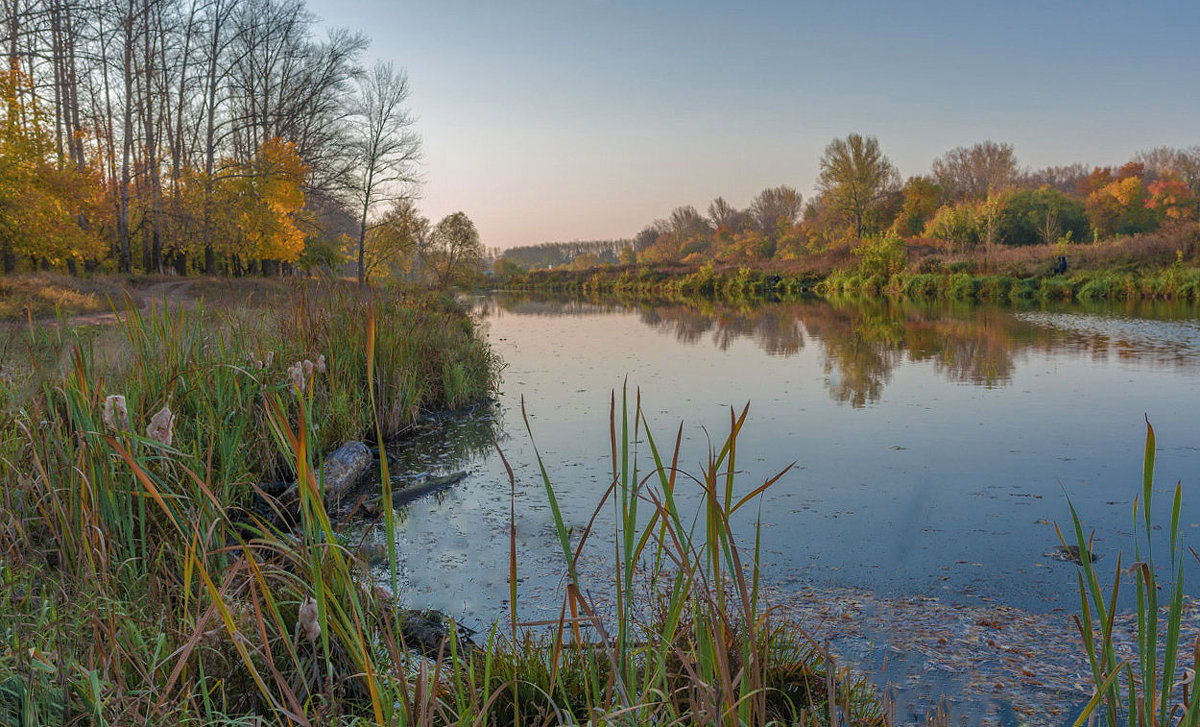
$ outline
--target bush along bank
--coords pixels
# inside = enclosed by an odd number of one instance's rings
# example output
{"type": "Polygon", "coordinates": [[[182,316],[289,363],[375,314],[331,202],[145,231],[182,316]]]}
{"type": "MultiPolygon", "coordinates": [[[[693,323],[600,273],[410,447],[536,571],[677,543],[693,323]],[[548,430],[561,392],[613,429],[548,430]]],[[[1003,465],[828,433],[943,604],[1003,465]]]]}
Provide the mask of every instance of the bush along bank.
{"type": "Polygon", "coordinates": [[[1120,237],[1094,244],[996,245],[957,250],[907,240],[888,234],[784,263],[774,261],[718,266],[710,262],[702,265],[606,266],[584,270],[561,268],[515,274],[498,281],[497,287],[516,290],[683,300],[700,297],[733,302],[758,299],[787,300],[814,294],[1000,301],[1045,300],[1200,300],[1200,231],[1192,225],[1178,225],[1153,234],[1120,237]]]}
{"type": "Polygon", "coordinates": [[[1100,270],[1088,270],[1061,275],[1029,277],[961,272],[871,274],[858,271],[835,271],[814,286],[814,291],[821,296],[845,295],[992,301],[1111,300],[1137,300],[1142,299],[1200,301],[1200,269],[1173,266],[1157,270],[1127,272],[1100,270]]]}
{"type": "Polygon", "coordinates": [[[1180,266],[1138,271],[1086,270],[1057,275],[1028,276],[966,272],[962,271],[871,273],[855,270],[836,270],[823,277],[813,273],[794,274],[769,272],[746,267],[718,272],[707,266],[691,271],[644,268],[584,273],[572,271],[540,271],[506,282],[504,290],[649,298],[671,301],[704,298],[734,302],[760,299],[787,300],[816,295],[826,297],[842,295],[991,301],[1116,300],[1200,300],[1200,269],[1180,266]]]}
{"type": "Polygon", "coordinates": [[[697,268],[693,266],[671,266],[606,268],[583,271],[563,270],[544,270],[532,271],[506,280],[498,286],[506,290],[555,293],[601,295],[678,300],[701,297],[735,301],[740,300],[798,298],[812,293],[821,276],[811,272],[791,273],[778,273],[746,266],[718,269],[707,263],[697,268]]]}

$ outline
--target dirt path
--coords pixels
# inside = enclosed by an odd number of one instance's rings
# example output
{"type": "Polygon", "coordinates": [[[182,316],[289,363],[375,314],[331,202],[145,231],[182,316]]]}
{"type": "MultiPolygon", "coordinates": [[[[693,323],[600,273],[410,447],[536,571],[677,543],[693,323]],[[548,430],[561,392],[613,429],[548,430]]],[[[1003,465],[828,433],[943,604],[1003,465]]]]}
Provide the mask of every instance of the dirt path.
{"type": "MultiPolygon", "coordinates": [[[[181,281],[156,283],[141,289],[136,288],[126,289],[142,314],[149,312],[152,307],[160,309],[168,306],[174,310],[181,306],[188,306],[193,300],[185,295],[193,282],[181,281]]],[[[66,317],[67,324],[75,327],[91,325],[106,325],[122,322],[126,309],[118,311],[112,311],[71,316],[66,317]]],[[[27,321],[21,320],[0,321],[0,331],[17,330],[29,325],[27,321]]],[[[39,326],[54,327],[60,325],[59,318],[45,317],[34,320],[39,326]]],[[[113,301],[119,305],[120,301],[113,301]]]]}

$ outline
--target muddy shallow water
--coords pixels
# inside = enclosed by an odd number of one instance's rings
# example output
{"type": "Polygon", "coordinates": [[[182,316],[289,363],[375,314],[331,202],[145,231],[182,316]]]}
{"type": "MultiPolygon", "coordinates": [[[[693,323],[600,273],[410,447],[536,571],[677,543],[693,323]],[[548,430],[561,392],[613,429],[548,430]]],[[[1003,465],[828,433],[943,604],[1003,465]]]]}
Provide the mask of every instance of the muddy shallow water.
{"type": "MultiPolygon", "coordinates": [[[[1163,523],[1175,481],[1184,481],[1183,534],[1200,546],[1200,429],[1200,321],[1195,308],[1166,306],[1005,308],[942,304],[919,306],[819,301],[739,307],[617,303],[498,296],[476,305],[493,347],[506,363],[498,402],[452,419],[435,421],[394,447],[405,479],[466,469],[465,480],[406,507],[395,535],[401,554],[402,598],[412,606],[440,608],[477,627],[507,615],[510,482],[491,442],[495,437],[515,471],[520,608],[529,620],[557,615],[562,586],[559,547],[521,409],[521,399],[569,524],[581,531],[611,477],[608,417],[612,391],[639,389],[655,437],[670,440],[682,421],[685,470],[695,467],[728,426],[730,408],[751,404],[739,451],[739,489],[746,492],[794,461],[796,465],[738,525],[748,538],[754,516],[761,513],[764,574],[774,603],[803,622],[847,660],[897,687],[900,707],[918,715],[944,693],[965,723],[1065,723],[1089,693],[1069,617],[1078,609],[1074,565],[1054,556],[1055,523],[1068,524],[1067,494],[1095,535],[1098,570],[1111,573],[1118,551],[1132,552],[1132,505],[1139,492],[1146,415],[1158,433],[1157,521],[1163,523]]],[[[598,537],[591,562],[598,591],[609,546],[598,537]]],[[[612,527],[607,508],[598,530],[612,527]]],[[[386,536],[379,528],[366,536],[377,542],[386,536]]]]}

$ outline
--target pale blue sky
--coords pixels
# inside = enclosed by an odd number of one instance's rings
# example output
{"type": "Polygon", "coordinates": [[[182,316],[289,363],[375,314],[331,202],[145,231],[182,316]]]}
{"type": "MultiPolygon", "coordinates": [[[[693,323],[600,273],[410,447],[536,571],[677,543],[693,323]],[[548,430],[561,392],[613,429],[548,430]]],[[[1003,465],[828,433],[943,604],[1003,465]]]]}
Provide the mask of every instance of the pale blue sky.
{"type": "Polygon", "coordinates": [[[1200,2],[821,2],[400,2],[377,0],[308,0],[309,8],[328,24],[360,30],[373,40],[368,59],[391,60],[408,71],[425,151],[422,209],[433,220],[460,209],[474,219],[487,246],[505,247],[546,241],[630,237],[644,224],[685,203],[702,210],[718,194],[742,207],[762,188],[787,183],[811,195],[822,150],[831,139],[853,132],[875,135],[905,177],[928,171],[932,159],[950,148],[988,139],[1011,142],[1025,167],[1072,163],[1115,164],[1146,147],[1200,145],[1200,2]]]}

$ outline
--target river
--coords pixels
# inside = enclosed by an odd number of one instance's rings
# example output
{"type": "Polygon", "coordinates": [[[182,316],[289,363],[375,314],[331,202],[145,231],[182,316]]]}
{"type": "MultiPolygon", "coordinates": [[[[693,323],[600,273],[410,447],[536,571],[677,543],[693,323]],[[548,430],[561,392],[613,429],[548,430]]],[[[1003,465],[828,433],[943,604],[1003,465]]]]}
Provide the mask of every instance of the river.
{"type": "MultiPolygon", "coordinates": [[[[1174,484],[1184,481],[1183,537],[1200,546],[1200,493],[1193,488],[1200,465],[1200,311],[1176,305],[990,307],[972,304],[823,301],[747,305],[648,303],[500,295],[477,300],[476,311],[505,367],[496,404],[454,418],[429,421],[421,433],[396,444],[403,480],[465,468],[469,476],[444,491],[408,505],[395,534],[401,554],[402,598],[412,606],[440,608],[479,628],[507,615],[510,484],[493,437],[514,469],[521,612],[530,620],[556,617],[562,599],[562,558],[521,405],[569,523],[579,533],[611,478],[609,413],[612,397],[640,395],[652,433],[666,443],[683,423],[683,468],[698,470],[710,444],[728,431],[730,412],[751,404],[739,446],[739,490],[747,492],[794,461],[795,465],[738,527],[744,538],[753,538],[753,518],[762,519],[762,566],[773,602],[881,684],[893,684],[902,716],[916,718],[945,694],[958,721],[1063,724],[1090,692],[1069,617],[1079,609],[1074,565],[1049,556],[1059,542],[1054,523],[1069,527],[1068,495],[1094,536],[1099,569],[1111,575],[1120,550],[1129,563],[1148,416],[1157,433],[1156,521],[1165,525],[1174,484]]],[[[604,509],[597,531],[611,530],[610,508],[604,509]]],[[[594,564],[612,551],[599,537],[594,564]]]]}

